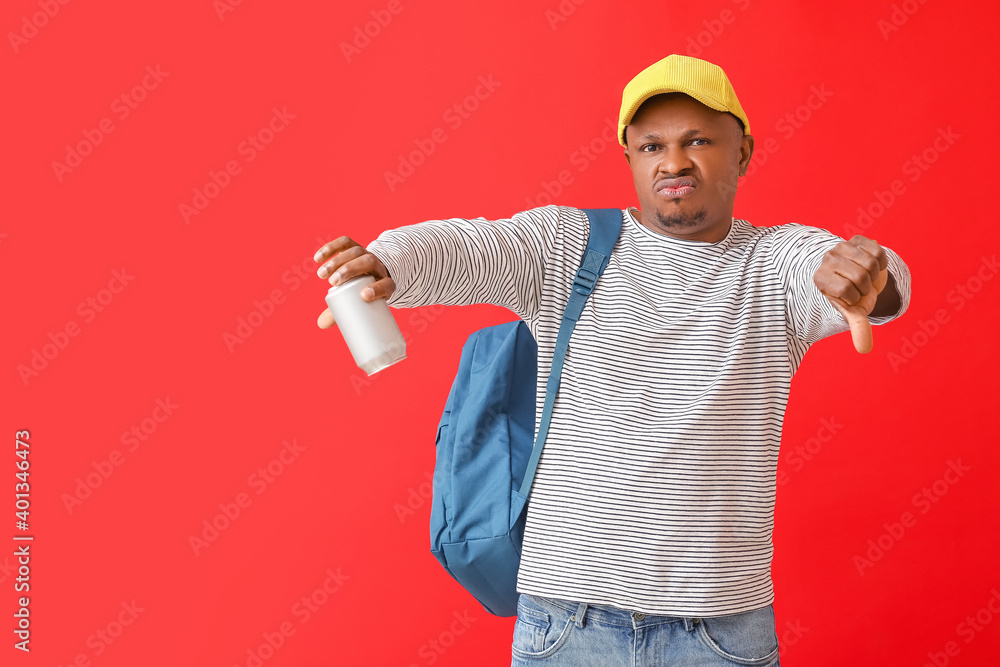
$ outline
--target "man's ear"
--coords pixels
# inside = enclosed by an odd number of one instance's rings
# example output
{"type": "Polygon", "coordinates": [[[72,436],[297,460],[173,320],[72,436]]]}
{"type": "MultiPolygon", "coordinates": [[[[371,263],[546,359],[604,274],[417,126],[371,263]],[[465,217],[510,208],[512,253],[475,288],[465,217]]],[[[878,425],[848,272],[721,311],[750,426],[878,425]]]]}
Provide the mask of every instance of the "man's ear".
{"type": "Polygon", "coordinates": [[[746,175],[750,161],[754,148],[754,140],[751,134],[743,137],[740,149],[740,164],[739,175],[742,176],[746,175]]]}

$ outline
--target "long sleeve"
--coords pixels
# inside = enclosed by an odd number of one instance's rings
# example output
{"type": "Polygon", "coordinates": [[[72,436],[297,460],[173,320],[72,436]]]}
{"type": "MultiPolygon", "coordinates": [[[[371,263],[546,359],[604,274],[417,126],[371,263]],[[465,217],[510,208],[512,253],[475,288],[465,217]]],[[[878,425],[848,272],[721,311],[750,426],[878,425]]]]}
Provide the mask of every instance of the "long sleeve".
{"type": "Polygon", "coordinates": [[[392,307],[415,307],[436,304],[451,305],[492,304],[508,308],[524,319],[533,318],[539,307],[545,268],[560,228],[559,207],[549,206],[517,213],[509,219],[490,221],[484,218],[432,220],[384,232],[367,248],[384,263],[397,288],[388,302],[392,307]]]}
{"type": "MultiPolygon", "coordinates": [[[[771,259],[784,286],[786,297],[787,319],[797,339],[809,345],[825,337],[848,330],[846,321],[814,284],[813,277],[819,268],[825,253],[844,239],[822,229],[795,224],[786,224],[774,229],[772,236],[771,259]]],[[[869,318],[873,325],[884,324],[902,315],[908,307],[910,298],[910,271],[903,261],[892,249],[884,248],[887,256],[889,273],[894,277],[901,304],[899,311],[895,315],[869,318]]]]}

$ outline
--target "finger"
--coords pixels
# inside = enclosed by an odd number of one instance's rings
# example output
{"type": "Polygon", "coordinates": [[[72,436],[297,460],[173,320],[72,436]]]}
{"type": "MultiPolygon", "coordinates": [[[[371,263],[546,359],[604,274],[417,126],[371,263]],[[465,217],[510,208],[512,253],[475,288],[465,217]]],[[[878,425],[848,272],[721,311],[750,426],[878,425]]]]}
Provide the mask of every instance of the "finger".
{"type": "Polygon", "coordinates": [[[873,280],[876,278],[878,271],[887,268],[888,260],[884,249],[875,240],[857,235],[851,238],[850,244],[858,251],[854,259],[867,268],[873,280]],[[873,263],[871,258],[875,258],[873,263]]]}
{"type": "Polygon", "coordinates": [[[350,248],[339,256],[347,258],[329,278],[331,285],[337,285],[362,275],[371,275],[377,279],[388,277],[388,271],[377,257],[363,248],[350,248]]]}
{"type": "Polygon", "coordinates": [[[367,288],[361,293],[363,299],[367,301],[373,301],[377,299],[389,299],[396,288],[395,282],[390,278],[384,278],[375,282],[367,288]],[[367,294],[370,288],[371,294],[367,294]]]}
{"type": "Polygon", "coordinates": [[[317,275],[321,278],[326,278],[337,271],[341,267],[347,263],[364,255],[367,251],[359,245],[355,245],[339,252],[317,269],[317,275]]]}
{"type": "Polygon", "coordinates": [[[881,294],[887,283],[889,274],[887,268],[881,268],[878,275],[873,283],[873,287],[877,294],[881,294]]]}
{"type": "Polygon", "coordinates": [[[871,290],[872,278],[868,273],[867,269],[851,259],[840,256],[831,255],[824,260],[826,277],[819,286],[822,292],[830,296],[838,297],[850,305],[858,302],[862,296],[871,290]]]}
{"type": "Polygon", "coordinates": [[[317,325],[322,329],[327,329],[335,325],[335,320],[329,308],[326,308],[317,319],[317,325]]]}
{"type": "Polygon", "coordinates": [[[871,326],[866,314],[856,309],[850,307],[835,297],[828,297],[829,300],[842,315],[850,328],[853,343],[856,351],[862,354],[868,354],[873,348],[873,334],[871,326]]]}
{"type": "Polygon", "coordinates": [[[335,240],[325,244],[318,249],[314,256],[314,261],[319,262],[347,249],[353,246],[360,245],[348,236],[342,236],[335,240]]]}

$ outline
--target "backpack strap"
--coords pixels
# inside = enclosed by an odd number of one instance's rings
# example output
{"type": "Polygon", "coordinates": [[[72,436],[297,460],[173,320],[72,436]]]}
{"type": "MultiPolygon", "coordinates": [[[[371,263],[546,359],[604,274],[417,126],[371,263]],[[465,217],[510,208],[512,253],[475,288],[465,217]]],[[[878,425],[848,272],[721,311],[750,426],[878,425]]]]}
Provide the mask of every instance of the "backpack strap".
{"type": "Polygon", "coordinates": [[[572,290],[563,317],[557,339],[546,389],[545,401],[537,435],[519,492],[526,499],[529,495],[535,472],[548,431],[554,402],[560,383],[562,369],[570,338],[588,297],[592,292],[598,279],[604,272],[621,231],[623,217],[620,209],[583,209],[589,219],[590,231],[582,263],[576,274],[572,290]]]}

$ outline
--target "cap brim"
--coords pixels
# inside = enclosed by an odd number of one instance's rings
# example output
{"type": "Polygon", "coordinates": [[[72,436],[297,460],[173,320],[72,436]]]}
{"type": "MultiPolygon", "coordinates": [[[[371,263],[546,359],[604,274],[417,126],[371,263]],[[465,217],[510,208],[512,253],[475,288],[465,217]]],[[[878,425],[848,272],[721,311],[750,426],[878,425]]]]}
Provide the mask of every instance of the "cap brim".
{"type": "Polygon", "coordinates": [[[712,109],[717,111],[731,113],[738,118],[746,130],[746,124],[723,103],[688,88],[682,87],[667,88],[663,87],[654,87],[643,93],[630,107],[627,116],[620,119],[621,129],[620,143],[625,146],[625,129],[632,121],[636,113],[643,103],[656,95],[677,92],[685,94],[712,109]]]}

